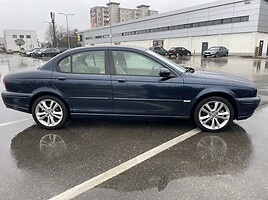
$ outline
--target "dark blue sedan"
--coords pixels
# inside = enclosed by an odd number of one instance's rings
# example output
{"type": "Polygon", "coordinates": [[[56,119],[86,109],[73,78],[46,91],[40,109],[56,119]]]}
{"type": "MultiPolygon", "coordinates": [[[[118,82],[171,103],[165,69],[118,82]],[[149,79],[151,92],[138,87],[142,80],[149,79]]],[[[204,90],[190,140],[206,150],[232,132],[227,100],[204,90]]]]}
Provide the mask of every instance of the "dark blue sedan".
{"type": "Polygon", "coordinates": [[[195,121],[196,125],[205,131],[219,131],[227,127],[234,119],[241,120],[250,117],[259,104],[260,99],[257,95],[256,86],[248,80],[228,74],[198,70],[189,67],[185,68],[151,51],[146,49],[117,46],[98,46],[72,49],[57,56],[38,69],[29,71],[19,71],[4,76],[4,82],[6,89],[1,95],[6,107],[29,113],[31,113],[37,124],[46,129],[56,129],[62,127],[70,117],[85,116],[113,116],[191,118],[195,121]]]}

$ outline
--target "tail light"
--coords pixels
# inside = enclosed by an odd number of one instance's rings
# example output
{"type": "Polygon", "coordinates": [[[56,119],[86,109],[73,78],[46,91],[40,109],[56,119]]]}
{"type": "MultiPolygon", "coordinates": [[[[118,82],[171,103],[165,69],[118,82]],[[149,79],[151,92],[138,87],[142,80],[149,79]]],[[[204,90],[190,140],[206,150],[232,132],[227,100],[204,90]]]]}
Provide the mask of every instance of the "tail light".
{"type": "Polygon", "coordinates": [[[6,89],[6,80],[3,80],[4,86],[6,89]]]}

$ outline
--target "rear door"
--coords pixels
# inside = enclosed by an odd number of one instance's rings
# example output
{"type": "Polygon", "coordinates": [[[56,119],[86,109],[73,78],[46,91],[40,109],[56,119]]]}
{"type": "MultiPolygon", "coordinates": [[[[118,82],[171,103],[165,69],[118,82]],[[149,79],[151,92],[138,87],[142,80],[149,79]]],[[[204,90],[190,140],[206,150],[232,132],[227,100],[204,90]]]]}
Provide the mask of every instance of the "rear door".
{"type": "Polygon", "coordinates": [[[94,50],[88,51],[83,51],[66,57],[59,61],[57,65],[57,71],[53,72],[52,77],[53,83],[58,90],[61,91],[70,103],[71,105],[71,109],[73,113],[82,113],[86,114],[90,113],[92,114],[109,113],[113,113],[112,98],[112,89],[110,76],[108,70],[106,59],[106,50],[100,50],[98,51],[94,50]]]}

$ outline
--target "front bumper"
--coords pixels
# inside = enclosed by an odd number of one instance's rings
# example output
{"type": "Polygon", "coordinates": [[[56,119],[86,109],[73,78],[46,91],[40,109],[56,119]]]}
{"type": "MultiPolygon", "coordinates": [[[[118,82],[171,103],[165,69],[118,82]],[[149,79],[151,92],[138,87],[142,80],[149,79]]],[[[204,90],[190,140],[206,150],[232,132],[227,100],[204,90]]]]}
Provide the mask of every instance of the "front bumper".
{"type": "Polygon", "coordinates": [[[239,120],[247,119],[248,118],[253,115],[254,112],[260,103],[260,97],[258,96],[256,97],[244,98],[240,98],[236,99],[237,105],[237,109],[238,111],[236,119],[239,120]]]}

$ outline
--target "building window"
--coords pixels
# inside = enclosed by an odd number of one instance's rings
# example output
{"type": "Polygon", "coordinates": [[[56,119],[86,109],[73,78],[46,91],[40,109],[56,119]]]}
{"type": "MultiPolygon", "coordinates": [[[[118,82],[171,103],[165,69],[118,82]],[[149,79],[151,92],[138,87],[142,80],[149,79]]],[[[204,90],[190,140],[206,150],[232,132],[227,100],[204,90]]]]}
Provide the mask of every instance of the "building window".
{"type": "Polygon", "coordinates": [[[193,23],[193,27],[198,27],[199,26],[198,23],[193,23]]]}
{"type": "Polygon", "coordinates": [[[199,27],[206,26],[206,22],[199,22],[198,25],[199,27]]]}
{"type": "Polygon", "coordinates": [[[243,16],[245,17],[241,17],[241,22],[244,22],[249,21],[249,16],[243,16]]]}
{"type": "Polygon", "coordinates": [[[216,25],[225,24],[235,23],[240,22],[244,22],[249,21],[249,16],[243,16],[239,17],[229,18],[213,20],[200,22],[192,23],[181,25],[177,25],[164,27],[149,29],[140,30],[136,31],[128,32],[123,33],[122,35],[131,35],[147,33],[160,32],[171,30],[186,29],[186,28],[201,27],[216,25]]]}
{"type": "Polygon", "coordinates": [[[230,18],[226,19],[223,19],[223,24],[231,23],[232,21],[232,19],[230,18]]]}
{"type": "Polygon", "coordinates": [[[32,37],[30,35],[26,35],[26,38],[29,39],[32,37]]]}
{"type": "Polygon", "coordinates": [[[237,22],[241,22],[241,17],[236,17],[232,19],[232,22],[235,23],[237,22]]]}
{"type": "Polygon", "coordinates": [[[222,20],[214,20],[213,22],[213,26],[214,25],[222,24],[222,20]]]}
{"type": "Polygon", "coordinates": [[[193,26],[193,24],[186,24],[185,23],[184,28],[192,28],[193,26]]]}
{"type": "Polygon", "coordinates": [[[13,38],[16,39],[17,37],[17,35],[13,35],[13,38]]]}
{"type": "Polygon", "coordinates": [[[22,35],[18,36],[22,39],[24,38],[24,35],[22,35]]]}
{"type": "Polygon", "coordinates": [[[206,23],[206,27],[207,26],[213,25],[213,21],[207,21],[206,23]]]}

